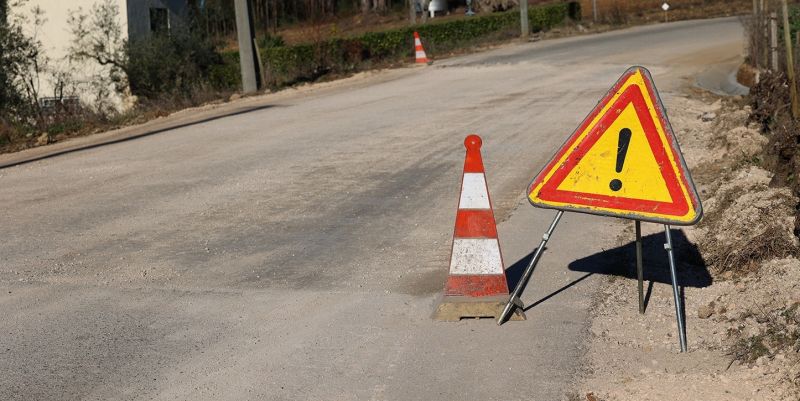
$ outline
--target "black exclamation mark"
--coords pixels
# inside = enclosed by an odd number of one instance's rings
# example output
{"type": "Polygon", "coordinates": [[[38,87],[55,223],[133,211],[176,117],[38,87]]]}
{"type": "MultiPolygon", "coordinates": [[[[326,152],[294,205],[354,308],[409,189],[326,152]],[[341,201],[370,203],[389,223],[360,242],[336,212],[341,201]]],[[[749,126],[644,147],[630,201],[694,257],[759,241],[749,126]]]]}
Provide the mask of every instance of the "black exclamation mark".
{"type": "MultiPolygon", "coordinates": [[[[619,134],[617,154],[616,165],[616,172],[621,173],[624,163],[627,152],[632,134],[631,130],[627,128],[623,128],[619,134]]],[[[618,179],[613,179],[609,184],[611,191],[619,191],[622,187],[622,182],[618,179]]]]}

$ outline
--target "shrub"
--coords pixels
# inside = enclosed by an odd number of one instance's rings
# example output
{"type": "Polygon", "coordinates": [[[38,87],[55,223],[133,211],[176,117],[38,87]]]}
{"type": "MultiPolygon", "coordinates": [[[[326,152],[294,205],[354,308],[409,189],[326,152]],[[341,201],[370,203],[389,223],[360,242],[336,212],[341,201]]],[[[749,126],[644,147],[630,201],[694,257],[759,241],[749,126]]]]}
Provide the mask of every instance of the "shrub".
{"type": "MultiPolygon", "coordinates": [[[[400,62],[413,56],[412,38],[415,30],[424,38],[426,50],[433,53],[443,53],[500,37],[516,35],[519,29],[519,12],[511,11],[449,21],[433,22],[429,24],[377,32],[366,33],[358,37],[332,39],[311,44],[303,44],[291,46],[272,46],[264,48],[262,52],[271,86],[280,86],[302,81],[314,80],[320,76],[330,72],[342,73],[355,71],[366,67],[370,64],[388,64],[400,62]]],[[[575,2],[569,2],[530,8],[528,17],[532,31],[546,30],[561,23],[571,15],[580,16],[580,5],[575,2]]]]}
{"type": "Polygon", "coordinates": [[[225,61],[211,42],[198,34],[187,30],[175,29],[169,34],[154,35],[143,40],[131,41],[127,46],[127,62],[125,67],[131,91],[135,95],[150,99],[166,96],[190,98],[195,91],[225,89],[232,81],[221,67],[225,65],[225,61]]]}

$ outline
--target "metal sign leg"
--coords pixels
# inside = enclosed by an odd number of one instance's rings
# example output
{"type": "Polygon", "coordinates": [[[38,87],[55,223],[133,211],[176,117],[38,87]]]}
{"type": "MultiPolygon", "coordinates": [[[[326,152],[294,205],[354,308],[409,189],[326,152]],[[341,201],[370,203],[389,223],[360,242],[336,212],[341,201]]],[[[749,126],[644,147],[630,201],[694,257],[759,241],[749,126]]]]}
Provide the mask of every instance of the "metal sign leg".
{"type": "Polygon", "coordinates": [[[548,241],[564,212],[559,210],[547,231],[543,236],[541,241],[534,255],[516,286],[510,297],[508,302],[498,320],[498,325],[502,324],[510,314],[514,307],[524,308],[524,305],[520,299],[520,297],[526,286],[532,274],[534,268],[541,256],[548,241]]]}
{"type": "Polygon", "coordinates": [[[642,247],[641,224],[640,220],[635,220],[636,244],[636,264],[638,283],[638,289],[639,311],[640,314],[644,314],[645,310],[644,301],[643,276],[643,252],[642,247]]]}
{"type": "Polygon", "coordinates": [[[665,245],[668,255],[673,290],[674,302],[675,305],[677,322],[679,333],[681,352],[687,352],[687,342],[682,309],[677,280],[676,267],[674,256],[672,239],[669,225],[665,225],[665,230],[667,243],[665,245]]]}

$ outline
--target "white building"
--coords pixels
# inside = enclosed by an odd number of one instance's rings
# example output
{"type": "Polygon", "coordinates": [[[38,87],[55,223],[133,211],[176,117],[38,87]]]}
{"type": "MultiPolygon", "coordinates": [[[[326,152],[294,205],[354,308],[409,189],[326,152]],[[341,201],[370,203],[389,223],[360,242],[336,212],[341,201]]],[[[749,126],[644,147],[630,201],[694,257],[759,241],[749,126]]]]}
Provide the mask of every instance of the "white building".
{"type": "MultiPolygon", "coordinates": [[[[189,5],[193,0],[29,0],[19,9],[12,9],[11,13],[29,16],[26,26],[29,34],[35,33],[41,42],[46,56],[51,61],[39,78],[39,93],[42,98],[58,97],[61,86],[55,75],[59,72],[69,74],[76,84],[69,88],[63,88],[64,95],[71,95],[73,91],[84,103],[91,104],[96,100],[98,90],[96,77],[103,74],[109,68],[94,62],[86,62],[76,65],[68,60],[69,50],[73,40],[69,23],[71,13],[78,13],[90,15],[94,6],[105,2],[118,9],[117,22],[121,28],[122,40],[135,40],[145,38],[155,31],[171,29],[188,14],[189,5]],[[32,11],[37,7],[43,12],[44,23],[37,28],[33,22],[32,11]]],[[[131,105],[131,98],[124,96],[119,96],[115,93],[114,88],[110,86],[106,88],[112,94],[111,101],[118,110],[123,110],[131,105]]]]}

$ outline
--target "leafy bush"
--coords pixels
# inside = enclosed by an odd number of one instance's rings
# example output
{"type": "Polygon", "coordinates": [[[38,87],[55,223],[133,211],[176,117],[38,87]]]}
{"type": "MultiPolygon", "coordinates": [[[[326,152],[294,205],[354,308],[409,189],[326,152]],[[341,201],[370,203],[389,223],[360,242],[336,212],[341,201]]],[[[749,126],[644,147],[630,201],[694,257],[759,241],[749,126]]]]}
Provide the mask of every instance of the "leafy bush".
{"type": "Polygon", "coordinates": [[[221,68],[226,62],[212,43],[198,34],[187,30],[174,29],[169,35],[154,35],[143,40],[131,41],[127,46],[127,62],[125,67],[131,91],[135,95],[150,99],[154,99],[165,96],[190,98],[197,90],[208,90],[227,89],[232,81],[221,68]]]}
{"type": "Polygon", "coordinates": [[[18,140],[21,135],[33,132],[43,123],[43,117],[39,102],[41,85],[39,74],[44,72],[49,62],[37,33],[45,19],[41,7],[33,7],[30,18],[22,13],[11,12],[10,5],[19,11],[26,2],[22,0],[9,5],[7,1],[0,0],[0,145],[18,140]],[[33,26],[32,32],[25,27],[33,26]]]}
{"type": "MultiPolygon", "coordinates": [[[[365,68],[368,64],[381,63],[396,63],[413,56],[413,34],[415,30],[424,38],[426,50],[432,53],[441,53],[473,45],[487,40],[516,35],[519,29],[519,12],[511,11],[449,21],[433,22],[428,24],[385,31],[366,33],[357,37],[343,39],[339,38],[311,44],[303,44],[291,46],[275,46],[265,47],[262,52],[271,84],[277,86],[315,79],[329,72],[350,72],[365,68]]],[[[580,15],[580,7],[578,2],[569,2],[530,8],[528,17],[530,26],[533,31],[545,30],[563,22],[567,17],[580,15]]]]}

